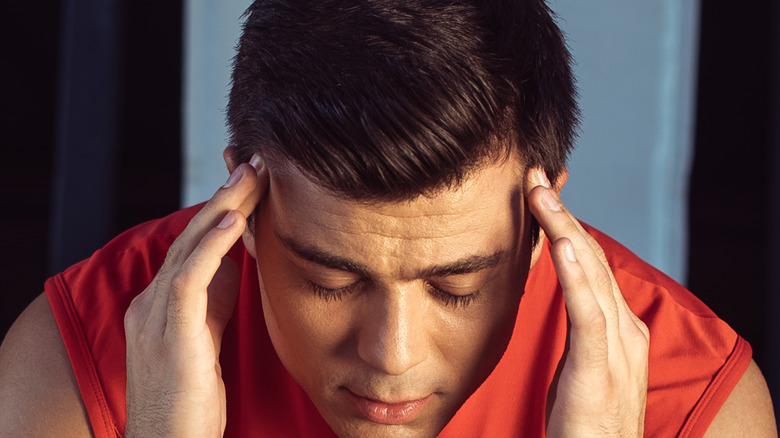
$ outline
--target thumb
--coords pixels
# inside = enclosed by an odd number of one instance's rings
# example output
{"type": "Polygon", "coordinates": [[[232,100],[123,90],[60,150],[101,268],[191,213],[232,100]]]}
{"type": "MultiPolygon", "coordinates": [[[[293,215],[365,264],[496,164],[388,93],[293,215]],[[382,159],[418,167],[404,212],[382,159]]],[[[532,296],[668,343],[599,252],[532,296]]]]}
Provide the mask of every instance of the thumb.
{"type": "Polygon", "coordinates": [[[215,348],[218,352],[224,330],[232,315],[238,294],[240,281],[240,273],[237,264],[229,256],[224,256],[218,269],[208,287],[208,299],[207,324],[212,335],[215,348]]]}

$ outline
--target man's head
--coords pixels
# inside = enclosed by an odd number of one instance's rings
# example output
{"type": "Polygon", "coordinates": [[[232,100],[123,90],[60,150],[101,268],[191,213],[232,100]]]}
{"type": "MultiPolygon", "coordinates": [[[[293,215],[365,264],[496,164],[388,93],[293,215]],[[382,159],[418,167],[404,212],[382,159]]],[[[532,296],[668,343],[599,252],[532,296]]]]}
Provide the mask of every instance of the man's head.
{"type": "Polygon", "coordinates": [[[475,5],[464,2],[324,1],[257,1],[250,7],[235,62],[228,114],[232,145],[226,156],[229,168],[259,152],[268,166],[270,185],[245,242],[258,261],[266,325],[279,357],[334,430],[342,436],[435,436],[497,364],[512,334],[518,306],[532,259],[533,221],[523,200],[529,168],[543,168],[553,181],[563,173],[577,123],[574,86],[563,38],[543,2],[512,0],[475,5]]]}
{"type": "Polygon", "coordinates": [[[249,8],[234,64],[228,116],[232,144],[241,163],[257,151],[269,164],[279,160],[291,162],[320,186],[354,200],[400,201],[457,185],[472,171],[517,149],[527,167],[541,167],[553,182],[564,168],[566,158],[572,147],[577,115],[574,84],[564,39],[543,0],[447,1],[345,0],[270,0],[256,2],[249,8]]]}

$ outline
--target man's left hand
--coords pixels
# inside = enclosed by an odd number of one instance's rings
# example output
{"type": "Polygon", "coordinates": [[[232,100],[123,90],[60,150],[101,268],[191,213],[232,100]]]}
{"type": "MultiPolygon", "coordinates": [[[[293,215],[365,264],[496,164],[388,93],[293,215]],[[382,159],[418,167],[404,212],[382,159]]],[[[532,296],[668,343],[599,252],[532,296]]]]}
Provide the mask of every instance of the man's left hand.
{"type": "Polygon", "coordinates": [[[647,393],[649,334],[647,327],[628,307],[601,247],[566,209],[542,172],[533,168],[537,174],[531,177],[539,183],[528,192],[528,205],[552,245],[551,254],[562,288],[570,324],[568,349],[565,354],[555,394],[548,395],[555,400],[548,419],[547,437],[642,437],[647,393]]]}

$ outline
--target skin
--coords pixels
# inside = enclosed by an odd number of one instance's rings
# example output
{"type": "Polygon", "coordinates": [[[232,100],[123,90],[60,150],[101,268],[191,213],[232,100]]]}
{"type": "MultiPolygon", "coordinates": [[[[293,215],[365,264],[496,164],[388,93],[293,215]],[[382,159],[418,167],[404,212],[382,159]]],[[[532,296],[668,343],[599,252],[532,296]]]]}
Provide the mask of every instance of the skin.
{"type": "Polygon", "coordinates": [[[341,436],[435,436],[495,366],[509,342],[531,259],[528,212],[523,206],[523,166],[515,157],[501,164],[488,166],[457,189],[403,203],[369,204],[346,200],[324,191],[291,166],[270,174],[270,186],[249,241],[257,247],[263,306],[271,340],[282,362],[310,397],[331,427],[341,436]],[[355,395],[389,403],[429,398],[425,411],[415,419],[403,425],[377,424],[360,415],[351,401],[355,395]],[[466,262],[488,264],[452,274],[453,267],[466,268],[466,262]],[[343,261],[341,269],[332,260],[337,258],[343,261]]]}
{"type": "MultiPolygon", "coordinates": [[[[164,265],[151,285],[134,301],[126,316],[128,359],[128,436],[219,436],[224,429],[225,402],[218,358],[221,336],[235,301],[235,266],[223,256],[245,230],[245,218],[265,196],[255,235],[269,232],[264,226],[274,217],[289,213],[292,207],[273,203],[274,190],[285,191],[284,184],[269,183],[269,172],[258,162],[259,173],[246,164],[236,167],[227,154],[228,166],[235,176],[229,186],[221,188],[175,242],[164,265]],[[145,422],[153,414],[156,422],[145,422]]],[[[646,389],[647,332],[626,306],[596,243],[583,233],[541,174],[531,170],[524,179],[523,198],[511,206],[513,226],[502,228],[522,243],[527,240],[525,206],[537,217],[548,239],[553,242],[552,257],[563,287],[571,324],[570,345],[553,400],[548,436],[640,436],[646,389]]],[[[337,379],[335,386],[371,387],[392,397],[406,390],[426,392],[429,388],[421,384],[435,369],[444,376],[433,388],[445,388],[418,418],[425,424],[396,429],[407,434],[435,430],[449,413],[452,405],[471,386],[451,380],[453,348],[437,336],[452,323],[467,327],[470,323],[422,292],[419,278],[391,265],[404,265],[394,252],[432,236],[425,225],[437,222],[387,209],[383,216],[401,215],[390,223],[401,224],[408,220],[424,225],[409,230],[403,245],[378,247],[385,256],[375,257],[367,247],[357,247],[351,256],[371,266],[371,286],[339,301],[309,302],[302,311],[316,307],[346,306],[356,313],[349,323],[368,328],[346,337],[356,349],[342,357],[330,357],[327,345],[322,348],[331,369],[358,370],[360,380],[337,379]],[[435,317],[423,334],[404,328],[421,321],[421,314],[435,317]],[[385,318],[367,322],[359,311],[364,308],[384,309],[385,318]]],[[[45,297],[39,298],[23,313],[0,348],[0,429],[14,436],[89,436],[89,426],[56,325],[45,297]]],[[[752,363],[713,423],[707,436],[777,436],[766,386],[757,368],[752,363]]],[[[262,261],[259,268],[265,284],[264,298],[276,314],[286,314],[284,302],[269,291],[272,281],[289,281],[289,272],[272,279],[262,261]]],[[[371,227],[371,216],[351,215],[327,208],[334,218],[356,219],[348,224],[371,227]]],[[[320,378],[305,367],[293,372],[304,387],[320,378]]],[[[505,272],[498,266],[494,282],[523,278],[525,274],[505,272]]],[[[337,406],[324,415],[332,425],[343,421],[337,406]]],[[[347,432],[365,426],[364,422],[346,419],[347,432]]],[[[293,351],[284,336],[277,332],[274,343],[293,351]]],[[[338,396],[339,390],[324,390],[311,398],[338,396]]],[[[273,239],[258,239],[260,251],[273,244],[273,239]]],[[[301,224],[314,230],[322,224],[313,220],[301,224]]],[[[286,362],[295,358],[295,351],[280,354],[286,362]]],[[[322,336],[343,339],[343,332],[322,336]]],[[[462,235],[457,227],[447,239],[462,235]]],[[[372,232],[371,239],[391,238],[372,232]]],[[[427,244],[436,256],[438,244],[427,244]]],[[[345,233],[348,228],[334,227],[334,232],[345,233]]],[[[460,312],[478,305],[479,298],[460,312]]],[[[479,304],[491,308],[491,299],[479,304]]],[[[496,202],[506,202],[508,197],[498,197],[496,202]]],[[[511,262],[525,263],[519,256],[511,262]]]]}

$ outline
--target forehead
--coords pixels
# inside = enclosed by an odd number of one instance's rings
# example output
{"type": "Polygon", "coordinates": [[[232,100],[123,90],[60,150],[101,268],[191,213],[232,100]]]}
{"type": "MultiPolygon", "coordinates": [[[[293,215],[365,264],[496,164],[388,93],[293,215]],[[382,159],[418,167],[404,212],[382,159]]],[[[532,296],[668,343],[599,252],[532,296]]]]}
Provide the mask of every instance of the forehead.
{"type": "Polygon", "coordinates": [[[293,166],[270,167],[271,184],[267,201],[271,206],[274,231],[280,235],[293,238],[297,241],[374,265],[410,263],[418,265],[423,257],[426,262],[445,262],[454,257],[466,255],[485,255],[513,245],[510,240],[522,222],[522,208],[523,168],[519,160],[513,157],[477,169],[458,187],[441,191],[430,196],[421,196],[411,201],[370,203],[346,199],[321,188],[293,166]]]}

